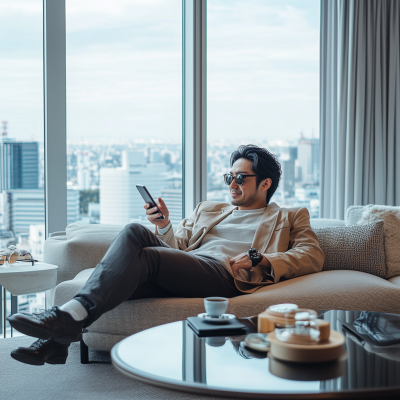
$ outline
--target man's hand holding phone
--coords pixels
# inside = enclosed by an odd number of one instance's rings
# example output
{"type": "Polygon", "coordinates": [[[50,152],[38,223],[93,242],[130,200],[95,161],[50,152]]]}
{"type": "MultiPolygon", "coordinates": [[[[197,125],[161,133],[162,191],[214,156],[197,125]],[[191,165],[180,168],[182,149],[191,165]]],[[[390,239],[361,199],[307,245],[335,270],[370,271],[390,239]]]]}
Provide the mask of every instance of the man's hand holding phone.
{"type": "Polygon", "coordinates": [[[157,205],[160,210],[165,217],[164,219],[155,219],[161,216],[160,212],[155,213],[157,210],[158,212],[157,207],[151,207],[151,203],[145,203],[144,208],[146,209],[147,219],[152,223],[157,226],[157,227],[162,228],[166,227],[169,223],[169,212],[167,207],[165,203],[160,196],[158,199],[157,205]]]}

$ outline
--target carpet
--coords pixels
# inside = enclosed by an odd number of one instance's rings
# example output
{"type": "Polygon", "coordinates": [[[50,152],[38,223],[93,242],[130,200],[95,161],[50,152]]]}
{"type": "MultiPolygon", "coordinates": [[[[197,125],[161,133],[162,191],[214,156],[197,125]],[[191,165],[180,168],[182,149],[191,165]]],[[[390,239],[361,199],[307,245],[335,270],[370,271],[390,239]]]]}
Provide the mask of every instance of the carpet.
{"type": "MultiPolygon", "coordinates": [[[[11,358],[10,353],[14,348],[22,346],[29,346],[35,339],[26,336],[4,339],[0,339],[0,399],[25,400],[72,400],[76,399],[85,400],[109,400],[142,399],[146,400],[155,399],[169,400],[182,399],[216,400],[221,398],[202,396],[163,389],[136,381],[121,374],[109,363],[96,363],[84,365],[80,363],[79,344],[74,342],[69,349],[69,356],[65,365],[55,365],[33,366],[21,363],[11,358]]],[[[109,352],[94,352],[90,351],[90,360],[101,362],[110,361],[109,352]]]]}

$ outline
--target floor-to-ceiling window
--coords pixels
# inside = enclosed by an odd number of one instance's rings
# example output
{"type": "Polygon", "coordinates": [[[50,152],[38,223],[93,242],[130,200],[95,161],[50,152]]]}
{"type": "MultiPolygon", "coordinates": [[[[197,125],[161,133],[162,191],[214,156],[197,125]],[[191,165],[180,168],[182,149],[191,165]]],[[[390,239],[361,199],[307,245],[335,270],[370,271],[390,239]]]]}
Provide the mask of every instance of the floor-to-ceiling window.
{"type": "Polygon", "coordinates": [[[149,226],[143,207],[144,203],[136,188],[136,184],[145,185],[154,198],[162,197],[168,206],[172,222],[177,224],[182,218],[182,5],[181,0],[137,1],[117,0],[110,2],[66,0],[67,86],[67,162],[68,222],[117,224],[122,225],[135,221],[149,226]]]}
{"type": "MultiPolygon", "coordinates": [[[[0,52],[1,56],[0,77],[0,250],[15,244],[19,249],[30,250],[36,259],[42,260],[45,235],[44,152],[43,111],[43,0],[2,0],[0,7],[0,52]]],[[[44,307],[44,294],[18,296],[19,311],[36,312],[44,307]]],[[[7,314],[11,309],[11,299],[8,292],[7,303],[7,314]]],[[[7,323],[7,330],[11,329],[7,323]]]]}
{"type": "Polygon", "coordinates": [[[223,182],[222,174],[229,171],[230,154],[240,144],[253,144],[267,148],[277,155],[282,166],[282,180],[272,200],[282,206],[304,206],[308,208],[312,217],[318,217],[319,207],[319,0],[208,0],[207,7],[207,149],[208,199],[230,202],[229,192],[223,182]]]}
{"type": "MultiPolygon", "coordinates": [[[[136,221],[149,226],[143,208],[143,201],[135,189],[136,184],[146,185],[154,197],[162,196],[169,207],[172,223],[178,223],[182,216],[182,2],[178,0],[138,1],[88,1],[66,0],[67,88],[67,222],[123,224],[136,221]]],[[[307,206],[313,218],[319,215],[319,140],[318,123],[319,43],[319,0],[208,0],[207,5],[207,80],[208,200],[231,201],[221,175],[229,170],[229,156],[238,145],[250,143],[266,147],[279,156],[283,172],[282,182],[272,200],[283,206],[307,206]]],[[[2,62],[0,76],[0,140],[1,150],[0,243],[2,248],[14,242],[33,251],[35,258],[40,259],[44,243],[43,56],[43,2],[39,0],[4,0],[2,4],[0,22],[2,62]]]]}

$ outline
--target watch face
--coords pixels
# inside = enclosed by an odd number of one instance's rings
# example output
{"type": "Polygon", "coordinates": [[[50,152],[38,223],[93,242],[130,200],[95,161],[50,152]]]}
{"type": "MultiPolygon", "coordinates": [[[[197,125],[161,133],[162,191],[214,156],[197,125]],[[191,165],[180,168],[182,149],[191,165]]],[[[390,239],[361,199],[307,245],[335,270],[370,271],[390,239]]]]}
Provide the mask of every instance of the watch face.
{"type": "Polygon", "coordinates": [[[252,262],[253,266],[255,266],[262,261],[262,257],[260,253],[257,249],[253,248],[252,248],[248,250],[248,255],[252,262]]]}

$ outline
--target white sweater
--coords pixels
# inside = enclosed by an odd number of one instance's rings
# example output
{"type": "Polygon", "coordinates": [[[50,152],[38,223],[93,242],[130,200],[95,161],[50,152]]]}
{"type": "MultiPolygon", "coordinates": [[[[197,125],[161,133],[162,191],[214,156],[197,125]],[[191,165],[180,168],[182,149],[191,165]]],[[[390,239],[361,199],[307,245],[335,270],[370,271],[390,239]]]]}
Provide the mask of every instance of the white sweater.
{"type": "MultiPolygon", "coordinates": [[[[217,261],[233,276],[229,260],[242,253],[247,252],[251,247],[255,233],[265,209],[264,208],[249,210],[233,210],[232,213],[212,228],[205,236],[197,249],[190,251],[190,254],[210,258],[217,261]]],[[[249,270],[244,269],[240,269],[238,273],[240,278],[247,280],[249,279],[249,270]]],[[[169,231],[169,226],[162,230],[158,229],[161,234],[166,233],[164,230],[169,231]]]]}

